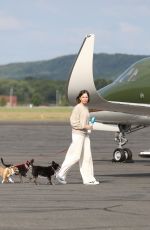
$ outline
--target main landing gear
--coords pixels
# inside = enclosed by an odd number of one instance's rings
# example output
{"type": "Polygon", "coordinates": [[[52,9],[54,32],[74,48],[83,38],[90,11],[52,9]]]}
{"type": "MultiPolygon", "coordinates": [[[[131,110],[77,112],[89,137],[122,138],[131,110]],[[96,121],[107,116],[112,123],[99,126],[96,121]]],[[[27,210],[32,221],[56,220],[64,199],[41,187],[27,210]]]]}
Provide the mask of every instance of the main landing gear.
{"type": "Polygon", "coordinates": [[[120,128],[120,132],[117,132],[115,136],[115,140],[118,144],[118,148],[115,149],[113,153],[113,157],[112,162],[119,162],[132,163],[134,162],[132,158],[132,151],[128,148],[123,148],[123,147],[127,142],[128,141],[125,137],[125,131],[127,131],[126,129],[130,127],[122,126],[118,127],[120,128]]]}

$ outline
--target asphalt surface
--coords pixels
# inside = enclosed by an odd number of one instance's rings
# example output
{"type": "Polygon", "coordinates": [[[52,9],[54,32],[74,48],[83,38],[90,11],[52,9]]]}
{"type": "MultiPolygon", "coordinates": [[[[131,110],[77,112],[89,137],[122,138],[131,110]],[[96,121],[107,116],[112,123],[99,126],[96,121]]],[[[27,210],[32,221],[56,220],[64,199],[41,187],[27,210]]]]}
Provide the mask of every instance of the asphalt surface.
{"type": "MultiPolygon", "coordinates": [[[[91,135],[92,150],[93,156],[95,173],[95,177],[101,182],[100,185],[92,186],[83,185],[79,171],[78,164],[74,166],[67,176],[68,185],[61,185],[53,178],[54,186],[47,185],[47,179],[43,178],[38,178],[39,186],[27,180],[29,179],[24,179],[24,183],[20,185],[18,176],[14,176],[15,184],[0,184],[0,230],[47,230],[51,229],[56,230],[86,230],[90,229],[95,230],[103,229],[112,230],[150,230],[150,159],[143,159],[138,156],[139,152],[150,148],[150,128],[145,129],[128,135],[129,141],[127,145],[133,152],[134,163],[112,163],[112,153],[116,146],[114,142],[114,133],[94,131],[91,135]]],[[[35,159],[35,165],[46,165],[53,160],[61,164],[65,156],[66,151],[71,141],[71,130],[69,124],[63,123],[0,123],[0,156],[3,157],[5,162],[17,164],[22,163],[33,158],[35,159]]]]}

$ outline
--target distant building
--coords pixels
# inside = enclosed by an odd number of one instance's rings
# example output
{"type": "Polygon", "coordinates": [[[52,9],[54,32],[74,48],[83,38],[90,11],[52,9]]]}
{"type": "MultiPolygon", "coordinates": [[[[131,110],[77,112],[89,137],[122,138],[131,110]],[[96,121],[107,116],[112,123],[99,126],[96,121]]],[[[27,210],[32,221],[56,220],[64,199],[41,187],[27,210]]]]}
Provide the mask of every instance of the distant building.
{"type": "Polygon", "coordinates": [[[10,96],[0,95],[0,106],[6,106],[4,105],[9,106],[17,106],[17,96],[10,96]]]}

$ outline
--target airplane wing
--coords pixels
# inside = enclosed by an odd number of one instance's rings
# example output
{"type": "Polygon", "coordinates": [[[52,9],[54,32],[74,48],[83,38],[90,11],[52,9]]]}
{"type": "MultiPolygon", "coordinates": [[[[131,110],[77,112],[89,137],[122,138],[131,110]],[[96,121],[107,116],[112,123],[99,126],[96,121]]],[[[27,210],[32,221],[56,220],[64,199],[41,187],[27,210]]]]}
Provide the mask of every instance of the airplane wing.
{"type": "Polygon", "coordinates": [[[76,103],[75,99],[79,92],[81,90],[85,89],[89,91],[90,95],[90,99],[89,108],[93,110],[94,111],[108,111],[124,113],[138,115],[146,116],[150,116],[150,105],[148,104],[138,104],[134,103],[112,102],[105,100],[98,92],[95,87],[93,76],[93,56],[94,44],[95,36],[92,34],[86,36],[82,44],[72,69],[68,83],[68,99],[70,103],[70,104],[74,105],[76,103]]]}

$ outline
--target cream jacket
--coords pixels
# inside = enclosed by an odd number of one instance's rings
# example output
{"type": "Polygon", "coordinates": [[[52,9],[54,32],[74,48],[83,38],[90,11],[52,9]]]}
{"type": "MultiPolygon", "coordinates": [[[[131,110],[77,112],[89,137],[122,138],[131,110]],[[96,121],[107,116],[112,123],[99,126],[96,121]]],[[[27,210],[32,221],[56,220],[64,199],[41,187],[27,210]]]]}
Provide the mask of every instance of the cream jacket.
{"type": "Polygon", "coordinates": [[[70,118],[70,122],[72,127],[72,132],[80,134],[87,134],[87,129],[84,129],[85,125],[87,125],[89,122],[89,112],[88,107],[80,103],[76,105],[73,110],[70,118]]]}

